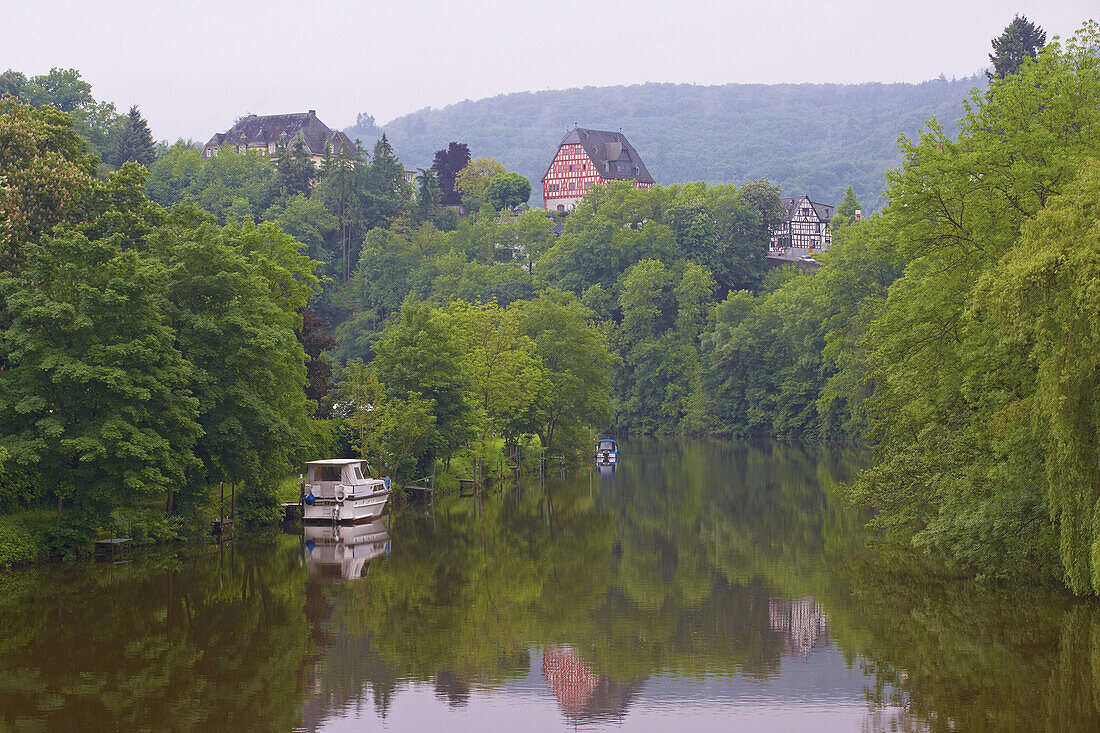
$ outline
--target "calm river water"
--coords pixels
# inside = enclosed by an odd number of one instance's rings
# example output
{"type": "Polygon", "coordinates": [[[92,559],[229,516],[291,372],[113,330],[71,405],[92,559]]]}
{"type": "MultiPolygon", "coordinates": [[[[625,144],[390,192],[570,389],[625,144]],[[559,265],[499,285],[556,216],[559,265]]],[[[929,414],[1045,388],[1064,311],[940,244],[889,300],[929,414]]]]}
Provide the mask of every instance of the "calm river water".
{"type": "Polygon", "coordinates": [[[622,463],[612,476],[584,470],[473,499],[447,497],[428,512],[334,534],[326,528],[111,564],[0,573],[0,730],[458,731],[668,730],[809,731],[1100,731],[1100,606],[1039,589],[1007,590],[933,578],[869,550],[860,519],[832,491],[856,468],[857,456],[838,452],[709,440],[621,440],[622,463]]]}

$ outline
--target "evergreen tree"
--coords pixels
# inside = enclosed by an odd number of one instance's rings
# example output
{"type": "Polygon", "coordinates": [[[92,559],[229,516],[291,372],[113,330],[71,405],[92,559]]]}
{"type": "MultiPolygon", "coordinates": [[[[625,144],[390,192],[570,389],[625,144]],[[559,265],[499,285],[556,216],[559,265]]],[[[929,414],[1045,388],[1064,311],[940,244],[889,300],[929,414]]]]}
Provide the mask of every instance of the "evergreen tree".
{"type": "Polygon", "coordinates": [[[989,80],[1002,79],[1011,74],[1017,73],[1026,58],[1034,59],[1045,44],[1046,34],[1042,28],[1029,21],[1025,16],[1017,15],[1000,36],[992,40],[993,53],[988,56],[994,67],[994,72],[985,72],[989,80]]]}
{"type": "Polygon", "coordinates": [[[132,161],[147,167],[151,165],[156,158],[156,151],[154,142],[146,122],[140,114],[138,107],[135,105],[130,108],[127,118],[123,122],[122,131],[118,138],[114,152],[114,163],[116,167],[121,167],[124,163],[132,161]]]}
{"type": "Polygon", "coordinates": [[[836,214],[845,216],[850,220],[854,218],[856,211],[861,209],[861,208],[853,188],[850,184],[845,193],[843,200],[837,208],[836,214]]]}
{"type": "Polygon", "coordinates": [[[296,139],[293,143],[283,148],[280,156],[276,163],[276,190],[284,196],[289,197],[300,194],[308,198],[312,191],[312,183],[317,174],[316,168],[306,151],[304,144],[301,139],[296,139]]]}
{"type": "Polygon", "coordinates": [[[441,198],[441,185],[434,168],[418,169],[417,183],[419,187],[416,205],[417,217],[422,221],[433,221],[438,218],[441,198]]]}
{"type": "Polygon", "coordinates": [[[853,223],[856,218],[856,212],[861,210],[862,208],[851,185],[849,185],[841,202],[837,207],[836,212],[829,225],[830,229],[834,231],[838,230],[853,223]]]}
{"type": "Polygon", "coordinates": [[[372,151],[373,155],[368,182],[370,192],[378,197],[400,200],[408,200],[411,196],[402,165],[397,158],[384,132],[372,151]]]}

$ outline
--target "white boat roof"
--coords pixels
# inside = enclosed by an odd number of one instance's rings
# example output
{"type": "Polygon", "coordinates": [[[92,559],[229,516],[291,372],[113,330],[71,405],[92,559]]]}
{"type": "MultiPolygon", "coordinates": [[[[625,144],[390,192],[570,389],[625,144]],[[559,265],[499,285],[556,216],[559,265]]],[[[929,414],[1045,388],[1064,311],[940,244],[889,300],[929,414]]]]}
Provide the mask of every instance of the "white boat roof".
{"type": "Polygon", "coordinates": [[[312,461],[306,463],[307,466],[312,465],[344,466],[364,463],[366,459],[328,459],[324,460],[312,461]]]}

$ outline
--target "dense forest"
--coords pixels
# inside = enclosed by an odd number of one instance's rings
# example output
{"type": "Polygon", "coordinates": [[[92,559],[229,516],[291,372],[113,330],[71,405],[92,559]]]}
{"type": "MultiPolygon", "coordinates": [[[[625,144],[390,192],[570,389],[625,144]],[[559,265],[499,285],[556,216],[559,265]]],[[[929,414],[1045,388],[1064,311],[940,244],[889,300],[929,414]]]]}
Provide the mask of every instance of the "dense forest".
{"type": "Polygon", "coordinates": [[[767,177],[787,195],[807,194],[815,201],[836,205],[849,184],[870,211],[885,204],[883,172],[901,164],[896,144],[899,135],[914,136],[925,121],[936,117],[950,130],[963,111],[961,102],[972,87],[985,88],[986,77],[978,75],[961,79],[937,79],[918,84],[733,84],[717,86],[654,84],[516,93],[414,112],[379,126],[369,114],[361,114],[357,124],[345,130],[352,139],[375,140],[384,130],[400,157],[411,166],[427,165],[441,140],[460,140],[530,179],[536,188],[535,203],[541,202],[541,181],[563,135],[575,126],[622,131],[637,149],[659,185],[690,181],[737,185],[767,177]]]}
{"type": "MultiPolygon", "coordinates": [[[[988,578],[1056,578],[1081,595],[1100,592],[1100,298],[1100,240],[1100,28],[1089,22],[1077,37],[1024,53],[961,101],[966,113],[950,128],[932,119],[900,144],[901,166],[886,173],[888,206],[858,222],[859,192],[849,186],[834,220],[834,245],[816,272],[767,268],[767,239],[784,215],[777,180],[675,184],[637,191],[627,182],[595,187],[567,217],[529,209],[530,184],[475,142],[438,137],[432,166],[419,169],[414,191],[387,133],[350,158],[328,154],[316,165],[296,143],[271,156],[230,151],[205,161],[187,141],[159,148],[147,166],[122,152],[152,141],[136,108],[112,122],[113,147],[90,139],[81,117],[102,106],[88,94],[67,112],[60,107],[67,87],[7,72],[0,80],[23,83],[0,113],[0,210],[0,345],[0,511],[14,513],[28,505],[47,513],[0,530],[41,536],[56,549],[77,546],[105,523],[141,506],[148,524],[202,513],[217,482],[241,484],[247,517],[271,517],[275,482],[306,455],[383,456],[398,480],[473,465],[520,445],[555,456],[575,456],[596,429],[870,442],[878,460],[845,488],[850,498],[873,509],[875,527],[960,571],[988,578]],[[444,204],[457,197],[468,206],[462,218],[444,204]]],[[[54,72],[63,83],[81,83],[76,72],[54,72]]]]}

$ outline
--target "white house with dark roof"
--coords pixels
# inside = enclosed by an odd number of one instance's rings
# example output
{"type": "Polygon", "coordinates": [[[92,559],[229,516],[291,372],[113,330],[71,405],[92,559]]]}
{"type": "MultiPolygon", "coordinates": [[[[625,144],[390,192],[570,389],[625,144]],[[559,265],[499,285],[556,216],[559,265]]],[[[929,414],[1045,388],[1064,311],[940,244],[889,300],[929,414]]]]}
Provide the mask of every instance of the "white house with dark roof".
{"type": "Polygon", "coordinates": [[[204,146],[202,156],[208,159],[217,155],[222,146],[231,145],[240,153],[258,151],[274,157],[283,149],[300,139],[311,159],[317,162],[323,159],[327,148],[337,155],[352,156],[356,155],[356,146],[344,132],[332,130],[317,118],[315,109],[304,113],[259,116],[254,114],[242,118],[225,133],[216,133],[204,146]]]}
{"type": "Polygon", "coordinates": [[[817,252],[828,251],[831,243],[831,233],[828,228],[833,215],[833,207],[813,202],[805,195],[780,198],[786,212],[785,221],[773,232],[770,246],[772,253],[791,255],[807,255],[817,252]]]}
{"type": "Polygon", "coordinates": [[[546,211],[570,211],[591,187],[614,180],[633,180],[635,188],[650,188],[655,182],[636,150],[621,132],[615,132],[578,128],[567,133],[559,144],[559,149],[542,180],[544,204],[546,211]]]}

